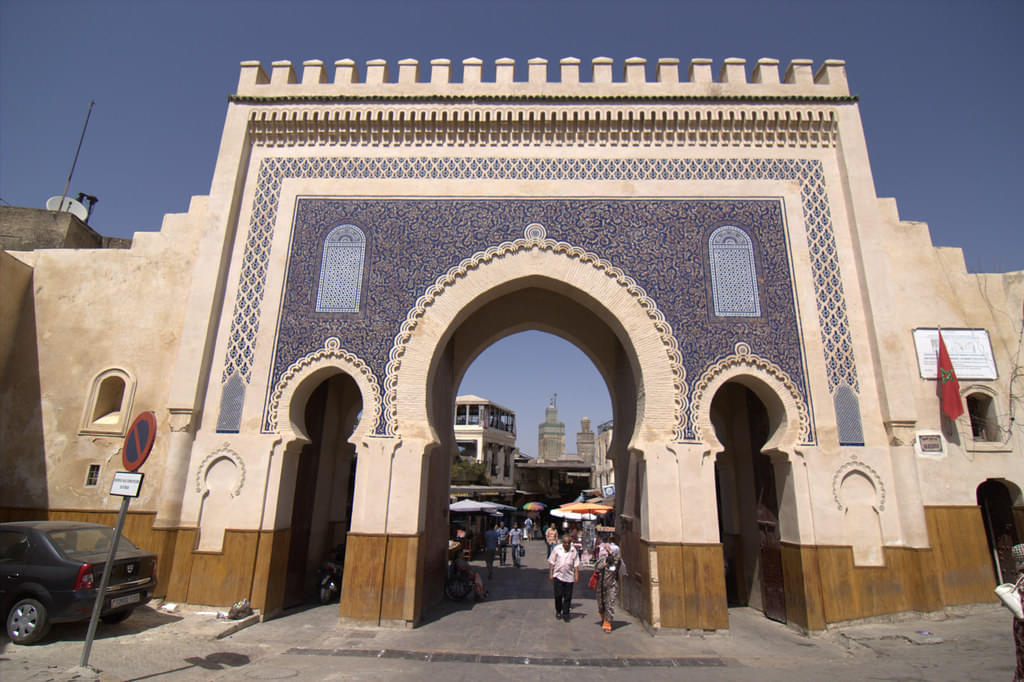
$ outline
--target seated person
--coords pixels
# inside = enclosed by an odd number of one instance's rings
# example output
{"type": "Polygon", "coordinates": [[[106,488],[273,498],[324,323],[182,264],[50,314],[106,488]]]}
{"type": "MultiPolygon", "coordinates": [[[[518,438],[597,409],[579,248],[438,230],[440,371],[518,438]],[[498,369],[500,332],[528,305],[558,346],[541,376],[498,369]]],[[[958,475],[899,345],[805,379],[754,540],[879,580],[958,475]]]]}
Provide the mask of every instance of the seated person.
{"type": "Polygon", "coordinates": [[[460,574],[469,579],[473,585],[474,599],[481,602],[486,596],[486,591],[479,573],[472,569],[466,559],[462,556],[458,556],[453,562],[453,568],[456,574],[460,574]]]}

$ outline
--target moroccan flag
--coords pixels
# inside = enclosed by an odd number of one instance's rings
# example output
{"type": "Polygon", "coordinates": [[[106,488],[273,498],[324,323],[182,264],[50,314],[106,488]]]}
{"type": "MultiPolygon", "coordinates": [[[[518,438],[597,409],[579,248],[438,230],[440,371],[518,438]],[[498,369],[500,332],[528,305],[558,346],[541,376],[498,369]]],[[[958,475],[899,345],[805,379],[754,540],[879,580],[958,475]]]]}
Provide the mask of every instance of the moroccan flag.
{"type": "Polygon", "coordinates": [[[939,384],[939,391],[942,411],[950,420],[954,420],[964,413],[958,381],[940,331],[938,335],[938,372],[937,377],[939,384]]]}

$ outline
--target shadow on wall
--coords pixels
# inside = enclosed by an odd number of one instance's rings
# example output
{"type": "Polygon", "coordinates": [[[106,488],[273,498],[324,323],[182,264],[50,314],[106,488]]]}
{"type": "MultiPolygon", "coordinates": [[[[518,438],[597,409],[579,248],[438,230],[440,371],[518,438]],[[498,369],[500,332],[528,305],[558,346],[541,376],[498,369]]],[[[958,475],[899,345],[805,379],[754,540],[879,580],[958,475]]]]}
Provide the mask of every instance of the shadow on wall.
{"type": "Polygon", "coordinates": [[[12,507],[33,510],[49,508],[43,428],[36,322],[31,270],[4,252],[0,253],[0,310],[5,313],[0,317],[0,357],[0,464],[4,472],[0,485],[0,521],[15,520],[12,507]]]}

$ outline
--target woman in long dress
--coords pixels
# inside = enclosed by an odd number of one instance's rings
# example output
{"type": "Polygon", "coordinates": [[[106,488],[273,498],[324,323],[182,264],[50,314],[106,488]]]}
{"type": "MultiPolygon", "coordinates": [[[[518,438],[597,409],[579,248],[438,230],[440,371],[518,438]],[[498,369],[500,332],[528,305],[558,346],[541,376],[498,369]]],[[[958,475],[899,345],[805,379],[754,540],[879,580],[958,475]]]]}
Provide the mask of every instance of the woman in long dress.
{"type": "Polygon", "coordinates": [[[596,595],[603,631],[607,633],[611,632],[616,602],[618,598],[621,578],[625,573],[625,565],[621,558],[621,551],[618,545],[612,539],[601,544],[598,549],[598,556],[594,570],[598,577],[596,588],[596,595]]]}

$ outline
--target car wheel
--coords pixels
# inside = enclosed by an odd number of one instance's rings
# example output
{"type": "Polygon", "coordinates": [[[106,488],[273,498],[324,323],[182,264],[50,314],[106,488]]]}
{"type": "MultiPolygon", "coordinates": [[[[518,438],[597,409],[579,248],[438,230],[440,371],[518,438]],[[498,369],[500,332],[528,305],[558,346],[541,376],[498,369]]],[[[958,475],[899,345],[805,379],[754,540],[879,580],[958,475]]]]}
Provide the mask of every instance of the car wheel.
{"type": "Polygon", "coordinates": [[[131,615],[134,609],[125,610],[107,614],[101,616],[101,620],[106,624],[116,624],[124,621],[131,615]]]}
{"type": "Polygon", "coordinates": [[[50,628],[50,624],[46,607],[36,599],[25,598],[16,602],[8,613],[6,624],[7,633],[12,642],[19,644],[30,644],[38,641],[44,637],[50,628]]]}

